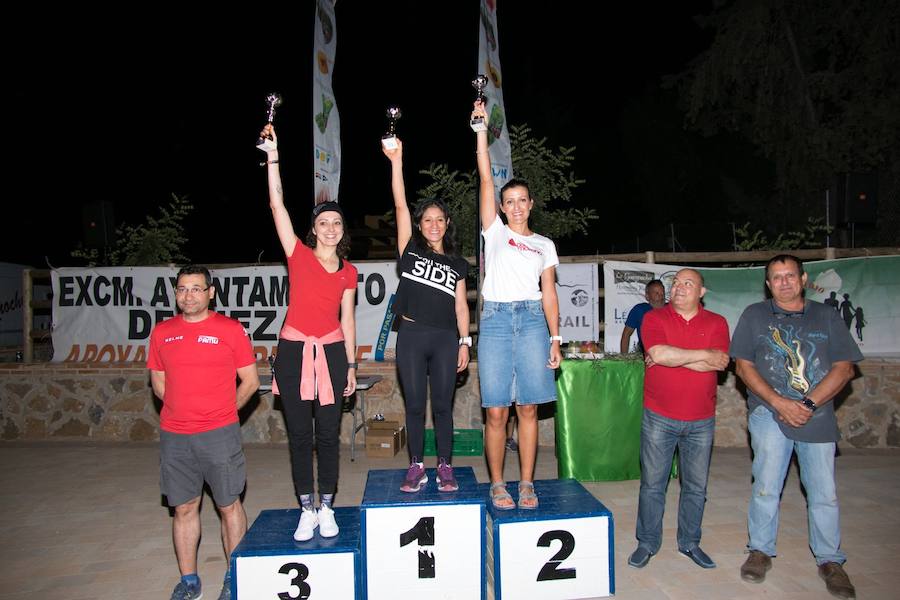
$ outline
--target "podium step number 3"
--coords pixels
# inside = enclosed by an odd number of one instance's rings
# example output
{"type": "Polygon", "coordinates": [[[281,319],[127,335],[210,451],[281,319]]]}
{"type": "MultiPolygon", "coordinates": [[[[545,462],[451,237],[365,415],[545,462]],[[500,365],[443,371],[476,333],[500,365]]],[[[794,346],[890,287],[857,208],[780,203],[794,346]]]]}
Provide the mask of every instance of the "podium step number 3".
{"type": "Polygon", "coordinates": [[[294,541],[292,535],[300,513],[299,509],[266,510],[262,511],[232,554],[233,593],[238,600],[354,600],[359,597],[359,564],[360,516],[358,507],[342,507],[335,509],[335,517],[340,529],[340,536],[332,538],[321,538],[318,534],[311,540],[302,543],[294,541]]]}
{"type": "Polygon", "coordinates": [[[238,565],[241,575],[237,584],[238,598],[245,600],[253,599],[306,600],[321,597],[351,600],[355,598],[354,565],[353,554],[312,554],[308,555],[286,554],[278,556],[248,556],[238,558],[238,565]]]}

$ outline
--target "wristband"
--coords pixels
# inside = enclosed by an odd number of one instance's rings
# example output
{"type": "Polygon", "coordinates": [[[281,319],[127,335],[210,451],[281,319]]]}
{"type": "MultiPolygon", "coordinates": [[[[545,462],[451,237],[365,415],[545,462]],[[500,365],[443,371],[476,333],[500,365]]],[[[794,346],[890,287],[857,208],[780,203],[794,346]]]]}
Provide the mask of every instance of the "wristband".
{"type": "Polygon", "coordinates": [[[459,338],[458,342],[460,346],[464,345],[468,347],[471,347],[473,342],[472,343],[472,339],[470,336],[467,336],[459,338]]]}
{"type": "Polygon", "coordinates": [[[805,407],[813,413],[818,407],[814,401],[807,397],[803,397],[800,401],[803,405],[805,407]]]}
{"type": "Polygon", "coordinates": [[[348,369],[358,369],[358,363],[356,362],[352,362],[348,363],[348,369]]]}
{"type": "Polygon", "coordinates": [[[550,336],[550,338],[551,343],[554,341],[559,341],[561,344],[562,340],[562,336],[557,335],[554,335],[550,336]]]}

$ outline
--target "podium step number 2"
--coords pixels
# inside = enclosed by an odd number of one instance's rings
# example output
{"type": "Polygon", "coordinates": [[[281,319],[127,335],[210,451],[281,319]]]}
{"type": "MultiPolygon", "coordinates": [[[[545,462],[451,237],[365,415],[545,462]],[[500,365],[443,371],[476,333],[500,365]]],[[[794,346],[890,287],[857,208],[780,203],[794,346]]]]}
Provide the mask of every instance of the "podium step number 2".
{"type": "Polygon", "coordinates": [[[499,596],[503,599],[527,598],[566,599],[605,596],[610,594],[609,547],[609,518],[600,517],[536,520],[499,525],[499,572],[502,576],[499,596]]]}

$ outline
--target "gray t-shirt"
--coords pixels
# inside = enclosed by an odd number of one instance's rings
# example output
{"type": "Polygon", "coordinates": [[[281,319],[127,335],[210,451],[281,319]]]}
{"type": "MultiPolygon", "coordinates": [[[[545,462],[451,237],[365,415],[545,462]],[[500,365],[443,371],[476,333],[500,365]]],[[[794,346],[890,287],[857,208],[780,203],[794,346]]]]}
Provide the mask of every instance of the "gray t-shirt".
{"type": "MultiPolygon", "coordinates": [[[[733,358],[752,361],[760,375],[777,393],[786,398],[800,400],[815,388],[830,370],[834,362],[843,361],[859,362],[863,357],[838,313],[831,308],[807,299],[803,311],[793,312],[782,310],[772,299],[747,306],[741,317],[732,337],[730,353],[733,358]]],[[[799,429],[777,421],[785,436],[796,441],[811,442],[833,442],[840,439],[833,402],[828,402],[815,411],[811,419],[799,429]]],[[[748,406],[750,413],[761,404],[772,412],[777,412],[749,389],[748,406]]]]}

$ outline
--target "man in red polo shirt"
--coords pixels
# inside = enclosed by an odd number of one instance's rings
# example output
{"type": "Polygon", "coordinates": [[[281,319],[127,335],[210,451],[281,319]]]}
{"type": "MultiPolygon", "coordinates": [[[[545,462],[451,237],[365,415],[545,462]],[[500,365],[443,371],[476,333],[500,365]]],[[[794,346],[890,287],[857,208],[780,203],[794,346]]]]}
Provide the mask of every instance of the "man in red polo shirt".
{"type": "Polygon", "coordinates": [[[666,490],[675,448],[678,447],[681,484],[677,538],[678,551],[703,568],[714,568],[715,564],[699,546],[715,420],[717,372],[725,369],[729,362],[729,338],[727,321],[721,316],[704,309],[700,301],[706,291],[701,274],[693,269],[681,269],[673,280],[669,304],[646,314],[641,327],[641,337],[647,353],[644,387],[644,407],[641,436],[641,480],[636,534],[639,544],[628,560],[630,566],[642,569],[660,549],[666,490]]]}
{"type": "MultiPolygon", "coordinates": [[[[157,325],[151,333],[148,367],[153,391],[163,402],[160,424],[160,485],[169,505],[174,508],[173,539],[181,578],[172,594],[172,600],[195,600],[201,597],[201,583],[197,571],[197,551],[201,533],[200,506],[204,482],[208,483],[222,520],[221,532],[227,560],[247,530],[247,518],[240,499],[246,480],[238,411],[260,386],[255,359],[248,335],[238,321],[208,310],[215,293],[208,268],[192,264],[181,269],[176,278],[176,301],[180,314],[157,325]],[[235,386],[236,374],[241,383],[235,386]]],[[[230,574],[227,570],[219,600],[230,600],[230,574]]]]}

